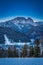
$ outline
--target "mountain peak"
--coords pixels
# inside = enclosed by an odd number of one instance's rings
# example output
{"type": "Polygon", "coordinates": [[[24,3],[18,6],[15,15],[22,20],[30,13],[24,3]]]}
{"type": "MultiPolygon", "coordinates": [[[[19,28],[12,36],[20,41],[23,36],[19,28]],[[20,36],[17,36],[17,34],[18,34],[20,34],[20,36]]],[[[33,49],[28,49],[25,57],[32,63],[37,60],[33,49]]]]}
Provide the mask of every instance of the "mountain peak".
{"type": "Polygon", "coordinates": [[[28,17],[28,19],[26,20],[33,22],[34,22],[32,18],[28,17]]]}
{"type": "Polygon", "coordinates": [[[25,20],[25,17],[17,17],[15,18],[13,19],[15,20],[25,20]]]}

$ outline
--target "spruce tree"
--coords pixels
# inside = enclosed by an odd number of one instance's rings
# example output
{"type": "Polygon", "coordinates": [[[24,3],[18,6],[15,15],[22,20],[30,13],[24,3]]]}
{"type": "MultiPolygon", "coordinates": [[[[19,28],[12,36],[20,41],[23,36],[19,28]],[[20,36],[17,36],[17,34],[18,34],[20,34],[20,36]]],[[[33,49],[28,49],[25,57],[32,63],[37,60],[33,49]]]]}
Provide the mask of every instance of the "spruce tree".
{"type": "Polygon", "coordinates": [[[29,45],[25,44],[22,50],[22,57],[27,57],[28,53],[28,49],[27,51],[28,46],[29,45]]]}
{"type": "Polygon", "coordinates": [[[37,38],[35,41],[34,53],[35,58],[36,57],[40,57],[40,48],[39,44],[40,46],[40,42],[37,38]]]}

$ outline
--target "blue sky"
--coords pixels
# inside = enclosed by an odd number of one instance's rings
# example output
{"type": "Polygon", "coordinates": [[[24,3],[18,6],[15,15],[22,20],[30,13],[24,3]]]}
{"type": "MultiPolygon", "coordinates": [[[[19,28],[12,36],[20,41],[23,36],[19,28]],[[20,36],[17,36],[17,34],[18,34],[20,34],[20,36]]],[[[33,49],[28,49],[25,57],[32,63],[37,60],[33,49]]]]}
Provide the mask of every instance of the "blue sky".
{"type": "Polygon", "coordinates": [[[6,20],[12,18],[16,16],[21,16],[30,17],[34,19],[35,20],[43,20],[43,0],[0,0],[0,21],[2,21],[6,19],[6,20]]]}

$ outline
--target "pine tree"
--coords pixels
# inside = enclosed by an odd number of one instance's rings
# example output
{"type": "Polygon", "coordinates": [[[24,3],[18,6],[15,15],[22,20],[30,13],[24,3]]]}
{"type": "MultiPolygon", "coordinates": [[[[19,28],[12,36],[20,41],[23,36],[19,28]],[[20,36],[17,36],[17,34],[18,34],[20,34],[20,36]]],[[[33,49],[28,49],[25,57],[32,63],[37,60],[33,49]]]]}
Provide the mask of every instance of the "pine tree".
{"type": "Polygon", "coordinates": [[[18,52],[15,46],[14,47],[14,53],[13,51],[14,57],[18,57],[18,52]]]}
{"type": "Polygon", "coordinates": [[[33,46],[30,46],[30,55],[28,56],[33,57],[34,55],[34,50],[33,46]]]}
{"type": "Polygon", "coordinates": [[[41,56],[40,55],[40,48],[39,44],[40,46],[40,42],[37,38],[35,41],[34,53],[34,56],[37,57],[41,56]]]}
{"type": "Polygon", "coordinates": [[[13,52],[9,46],[8,51],[8,57],[13,57],[13,52]]]}
{"type": "Polygon", "coordinates": [[[27,47],[28,48],[27,44],[25,44],[22,50],[22,57],[27,57],[28,53],[27,47]]]}
{"type": "Polygon", "coordinates": [[[0,58],[4,57],[4,49],[2,47],[0,50],[0,58]]]}

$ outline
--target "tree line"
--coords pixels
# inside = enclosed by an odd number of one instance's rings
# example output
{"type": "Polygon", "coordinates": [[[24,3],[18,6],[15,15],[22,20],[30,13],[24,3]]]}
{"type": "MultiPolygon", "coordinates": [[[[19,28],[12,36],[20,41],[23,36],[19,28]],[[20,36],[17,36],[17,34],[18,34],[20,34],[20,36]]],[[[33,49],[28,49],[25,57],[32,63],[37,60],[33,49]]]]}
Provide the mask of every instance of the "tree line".
{"type": "Polygon", "coordinates": [[[5,57],[3,58],[7,57],[9,58],[10,57],[15,58],[15,57],[19,58],[19,57],[23,58],[26,57],[24,58],[28,57],[26,58],[31,57],[43,57],[43,55],[40,54],[41,49],[40,48],[40,42],[37,38],[37,41],[36,39],[34,43],[36,44],[34,46],[32,45],[29,46],[25,43],[23,47],[24,48],[18,49],[14,46],[13,51],[11,47],[10,47],[6,50],[5,50],[2,48],[0,48],[0,58],[1,58],[5,57]]]}

